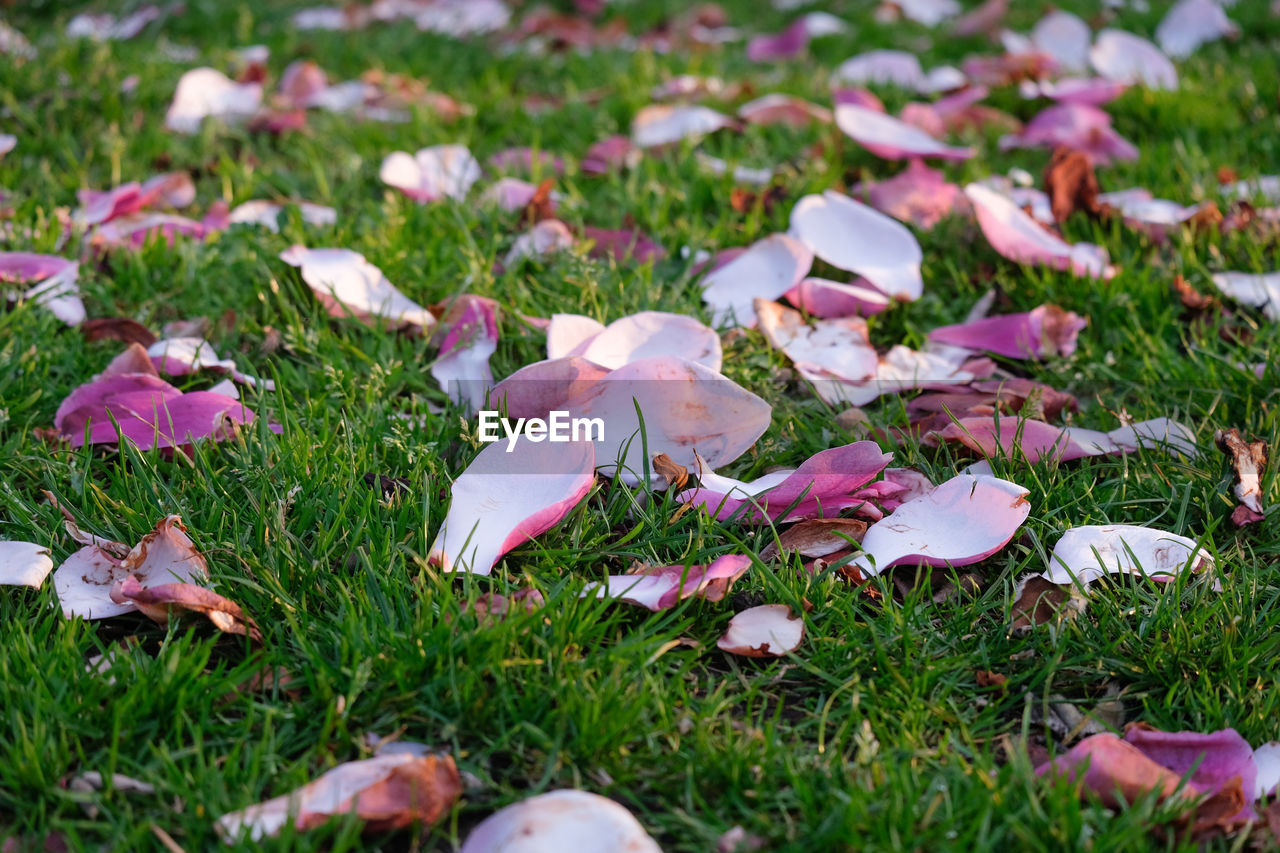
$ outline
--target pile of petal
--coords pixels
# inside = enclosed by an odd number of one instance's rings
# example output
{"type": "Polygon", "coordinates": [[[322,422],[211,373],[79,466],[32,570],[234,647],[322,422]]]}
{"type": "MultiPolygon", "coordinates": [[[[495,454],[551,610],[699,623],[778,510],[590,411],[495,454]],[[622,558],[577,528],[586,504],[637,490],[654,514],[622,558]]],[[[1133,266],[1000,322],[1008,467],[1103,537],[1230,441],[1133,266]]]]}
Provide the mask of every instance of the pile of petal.
{"type": "Polygon", "coordinates": [[[31,284],[26,290],[19,292],[19,296],[47,309],[59,319],[71,326],[79,325],[86,319],[86,313],[77,284],[79,263],[56,256],[24,252],[0,252],[0,295],[13,297],[2,288],[9,283],[31,284]]]}
{"type": "Polygon", "coordinates": [[[1030,464],[1045,459],[1064,461],[1087,457],[1135,452],[1141,448],[1166,450],[1191,458],[1199,455],[1193,433],[1183,425],[1165,418],[1157,418],[1114,429],[1108,432],[1072,427],[1057,427],[1039,420],[1008,415],[963,417],[927,437],[928,443],[957,442],[986,457],[1025,458],[1030,464]]]}

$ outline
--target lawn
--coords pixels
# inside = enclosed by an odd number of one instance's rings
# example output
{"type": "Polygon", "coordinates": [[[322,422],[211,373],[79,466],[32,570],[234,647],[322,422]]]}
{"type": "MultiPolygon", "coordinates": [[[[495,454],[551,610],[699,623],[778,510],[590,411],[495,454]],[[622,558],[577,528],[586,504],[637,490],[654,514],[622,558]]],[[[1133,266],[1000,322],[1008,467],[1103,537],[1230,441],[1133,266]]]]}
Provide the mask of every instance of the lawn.
{"type": "MultiPolygon", "coordinates": [[[[771,850],[1198,849],[1173,823],[1177,808],[1148,796],[1116,812],[1034,772],[1037,762],[1074,744],[1053,707],[1106,708],[1106,722],[1205,732],[1232,727],[1253,745],[1280,738],[1280,547],[1275,513],[1243,529],[1232,524],[1231,469],[1212,436],[1226,427],[1277,446],[1276,323],[1242,305],[1192,324],[1171,285],[1178,275],[1206,295],[1218,270],[1268,272],[1280,267],[1276,236],[1177,228],[1164,241],[1077,214],[1062,227],[1066,239],[1103,245],[1120,272],[1107,282],[1004,260],[967,216],[922,231],[924,297],[868,319],[873,342],[923,347],[929,329],[957,322],[993,287],[1001,315],[1052,302],[1089,320],[1071,357],[998,361],[1003,368],[1077,396],[1071,425],[1110,431],[1126,419],[1171,418],[1191,428],[1202,454],[1188,459],[1155,449],[1062,462],[993,458],[994,473],[1029,489],[1030,515],[1009,545],[971,568],[978,589],[950,595],[925,571],[901,567],[854,587],[836,571],[804,572],[800,559],[755,562],[722,602],[694,598],[662,612],[579,596],[584,584],[644,563],[698,565],[773,542],[772,528],[680,509],[672,494],[601,477],[564,522],[507,554],[489,577],[444,573],[427,561],[455,479],[478,451],[472,419],[448,401],[428,370],[437,350],[427,337],[329,316],[280,253],[293,244],[358,250],[423,306],[469,292],[499,303],[498,378],[545,357],[545,335],[520,318],[577,312],[607,323],[641,310],[671,311],[710,321],[692,258],[785,231],[796,199],[898,171],[829,125],[747,127],[648,154],[633,168],[593,177],[576,165],[593,142],[627,132],[655,86],[681,74],[714,75],[753,92],[704,102],[727,113],[752,96],[781,91],[830,105],[829,74],[843,60],[874,47],[916,51],[927,68],[999,49],[985,38],[873,17],[874,3],[834,0],[821,7],[852,24],[789,62],[750,63],[741,42],[661,53],[642,47],[546,53],[420,32],[404,20],[349,32],[299,31],[289,21],[300,4],[190,1],[126,42],[67,38],[66,21],[82,8],[19,2],[1,14],[39,50],[31,60],[0,55],[0,129],[18,142],[0,161],[0,248],[82,258],[79,282],[89,317],[129,317],[156,331],[171,321],[209,318],[209,343],[276,390],[240,389],[259,419],[230,441],[197,443],[189,455],[111,445],[73,449],[42,438],[64,397],[104,368],[124,345],[87,339],[30,300],[0,310],[0,538],[45,544],[57,565],[77,550],[46,490],[90,532],[132,545],[168,514],[180,515],[221,593],[239,603],[263,632],[260,646],[186,622],[160,626],[136,614],[102,621],[65,620],[51,579],[38,590],[0,586],[0,835],[35,849],[52,833],[70,849],[161,850],[163,834],[184,849],[453,850],[483,818],[507,804],[556,788],[583,788],[623,803],[666,851],[709,851],[735,825],[771,850]],[[451,121],[422,106],[398,124],[311,110],[304,130],[275,135],[210,120],[193,136],[166,131],[163,121],[180,75],[198,65],[231,70],[237,49],[268,46],[268,88],[292,60],[312,58],[338,81],[375,69],[412,76],[475,110],[451,121]],[[479,160],[518,145],[565,157],[566,174],[552,177],[570,227],[636,225],[668,250],[655,262],[591,258],[580,248],[497,268],[523,227],[519,215],[472,201],[417,204],[378,179],[385,155],[443,143],[465,143],[479,160]],[[439,825],[364,836],[352,816],[262,842],[223,845],[212,827],[218,816],[291,791],[342,762],[369,757],[383,738],[419,742],[452,755],[467,787],[439,825]],[[1165,585],[1127,574],[1095,584],[1082,616],[1022,633],[1009,630],[1017,579],[1044,570],[1056,539],[1071,526],[1144,524],[1199,541],[1216,559],[1211,572],[1165,585]],[[192,175],[198,212],[218,200],[301,199],[336,208],[336,225],[311,226],[290,208],[278,233],[247,227],[99,253],[65,224],[77,194],[171,171],[192,175]],[[737,658],[715,647],[734,612],[765,602],[807,609],[803,645],[780,659],[737,658]],[[734,178],[707,173],[694,148],[735,163],[777,167],[778,203],[734,209],[734,178]],[[546,607],[494,622],[475,616],[477,598],[535,587],[546,607]],[[73,791],[65,780],[88,771],[123,774],[154,786],[154,794],[73,791]],[[264,668],[288,671],[288,685],[250,685],[264,668]],[[978,672],[1005,676],[1002,685],[980,686],[978,672]]],[[[1186,204],[1216,198],[1219,168],[1249,179],[1280,168],[1280,18],[1261,0],[1242,0],[1229,11],[1245,35],[1205,45],[1178,65],[1177,92],[1132,88],[1105,108],[1141,156],[1097,169],[1103,190],[1139,187],[1186,204]]],[[[800,380],[788,359],[753,330],[724,334],[724,375],[773,405],[768,432],[723,473],[747,479],[865,436],[800,380]]],[[[1000,148],[995,127],[950,136],[980,152],[969,161],[937,165],[958,185],[1021,167],[1039,180],[1050,151],[1000,148]]],[[[881,435],[895,466],[913,466],[940,483],[975,461],[964,449],[881,435]]],[[[1062,0],[1086,20],[1151,37],[1166,8],[1105,10],[1099,1],[1062,0]]],[[[749,34],[779,32],[799,14],[749,0],[721,0],[727,21],[749,34]]],[[[638,35],[687,10],[685,3],[639,0],[606,8],[638,35]]],[[[886,395],[864,409],[873,427],[904,426],[908,395],[886,395]]],[[[1005,86],[984,101],[1025,121],[1045,106],[1005,86]]],[[[1016,3],[1005,25],[1025,33],[1045,9],[1016,3]]],[[[1257,826],[1209,845],[1243,850],[1267,833],[1257,826]]],[[[916,96],[894,86],[872,86],[891,113],[916,96]]],[[[219,377],[198,373],[170,380],[184,390],[208,389],[219,377]]]]}

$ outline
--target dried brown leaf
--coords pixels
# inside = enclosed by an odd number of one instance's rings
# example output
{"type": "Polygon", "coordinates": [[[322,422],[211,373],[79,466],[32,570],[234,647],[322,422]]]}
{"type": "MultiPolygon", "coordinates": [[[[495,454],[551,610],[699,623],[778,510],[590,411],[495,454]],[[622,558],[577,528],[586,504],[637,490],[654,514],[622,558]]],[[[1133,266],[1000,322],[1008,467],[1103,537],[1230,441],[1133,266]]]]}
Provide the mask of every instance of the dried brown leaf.
{"type": "Polygon", "coordinates": [[[689,474],[687,468],[674,462],[667,454],[663,453],[654,457],[652,461],[654,471],[666,481],[668,485],[678,491],[684,489],[689,479],[689,474]]]}
{"type": "Polygon", "coordinates": [[[88,319],[79,328],[86,341],[115,340],[127,343],[136,343],[144,347],[149,347],[157,341],[157,337],[144,325],[132,319],[121,317],[88,319]]]}
{"type": "Polygon", "coordinates": [[[1050,197],[1053,216],[1057,222],[1064,223],[1075,211],[1080,211],[1095,219],[1105,216],[1107,208],[1098,201],[1099,186],[1093,168],[1092,161],[1086,153],[1065,147],[1060,147],[1055,150],[1043,176],[1045,190],[1050,197]]]}
{"type": "Polygon", "coordinates": [[[1246,442],[1237,428],[1215,431],[1215,443],[1230,459],[1235,478],[1233,493],[1240,504],[1232,515],[1232,520],[1238,527],[1262,520],[1264,511],[1261,481],[1267,465],[1268,446],[1265,441],[1246,442]]]}
{"type": "Polygon", "coordinates": [[[1054,622],[1068,615],[1072,609],[1072,595],[1066,587],[1055,584],[1039,576],[1031,576],[1024,581],[1016,592],[1016,599],[1012,609],[1013,618],[1010,627],[1014,630],[1024,630],[1049,622],[1054,622]]]}
{"type": "Polygon", "coordinates": [[[771,543],[759,553],[762,560],[769,560],[781,554],[796,552],[806,557],[825,557],[840,551],[847,551],[853,542],[860,542],[868,526],[863,520],[835,518],[806,520],[791,526],[780,534],[776,543],[771,543]]]}

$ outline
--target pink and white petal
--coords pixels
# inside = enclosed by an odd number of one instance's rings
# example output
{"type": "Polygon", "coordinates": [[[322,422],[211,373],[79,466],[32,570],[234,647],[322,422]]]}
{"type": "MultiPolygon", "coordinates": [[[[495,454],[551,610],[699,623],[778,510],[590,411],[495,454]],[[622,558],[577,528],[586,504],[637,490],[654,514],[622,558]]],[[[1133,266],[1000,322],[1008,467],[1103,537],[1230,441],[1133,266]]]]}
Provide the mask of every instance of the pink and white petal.
{"type": "Polygon", "coordinates": [[[751,564],[750,556],[729,554],[718,558],[710,564],[689,566],[677,565],[646,569],[632,574],[609,576],[604,584],[591,583],[584,586],[581,597],[617,599],[656,612],[674,607],[681,601],[695,596],[717,601],[722,599],[730,586],[748,570],[751,564]]]}
{"type": "Polygon", "coordinates": [[[11,134],[0,134],[0,158],[15,148],[17,144],[17,137],[11,134]]]}
{"type": "Polygon", "coordinates": [[[771,346],[784,352],[798,368],[822,372],[838,378],[854,380],[866,379],[875,376],[880,357],[870,343],[866,321],[855,317],[816,321],[813,325],[805,323],[801,313],[776,303],[760,299],[755,305],[760,327],[771,346]]]}
{"type": "Polygon", "coordinates": [[[497,351],[498,333],[495,311],[497,305],[493,300],[464,293],[453,303],[442,325],[446,330],[439,344],[439,355],[430,368],[432,376],[453,400],[466,404],[473,413],[483,406],[487,392],[492,388],[494,379],[489,359],[497,351]]]}
{"type": "Polygon", "coordinates": [[[840,88],[832,91],[833,104],[837,106],[846,104],[859,106],[880,112],[886,112],[883,102],[873,93],[866,89],[853,87],[855,88],[840,88]]]}
{"type": "Polygon", "coordinates": [[[968,208],[960,187],[945,180],[942,172],[929,168],[922,160],[912,159],[905,170],[892,178],[873,184],[865,189],[866,196],[874,208],[905,223],[910,223],[927,230],[949,215],[968,208]]]}
{"type": "Polygon", "coordinates": [[[773,181],[775,174],[775,168],[756,168],[743,165],[732,165],[723,159],[711,156],[701,151],[697,151],[694,156],[698,165],[708,172],[717,176],[732,175],[733,180],[742,183],[763,186],[767,185],[773,181]]]}
{"type": "Polygon", "coordinates": [[[536,223],[527,231],[517,236],[503,260],[503,265],[508,268],[525,258],[542,258],[572,248],[576,242],[575,236],[564,222],[554,219],[547,219],[536,223]]]}
{"type": "Polygon", "coordinates": [[[482,201],[494,204],[504,211],[510,212],[523,210],[534,197],[538,189],[536,185],[520,179],[508,177],[501,177],[482,194],[482,201]]]}
{"type": "Polygon", "coordinates": [[[807,277],[784,295],[790,303],[811,316],[823,319],[857,316],[865,317],[883,312],[893,305],[894,300],[861,279],[851,283],[837,282],[821,278],[807,277]]]}
{"type": "Polygon", "coordinates": [[[557,359],[568,356],[581,356],[592,340],[606,329],[605,325],[587,316],[572,314],[553,314],[547,328],[547,359],[557,359]]]}
{"type": "Polygon", "coordinates": [[[579,354],[586,359],[611,370],[633,361],[655,356],[673,356],[701,364],[717,372],[721,370],[722,350],[719,336],[710,328],[690,316],[647,310],[613,322],[590,340],[579,354]]]}
{"type": "Polygon", "coordinates": [[[370,263],[360,253],[345,249],[310,249],[297,244],[280,254],[281,259],[293,266],[299,267],[302,278],[322,300],[328,298],[330,311],[337,316],[353,315],[363,320],[373,316],[429,330],[437,321],[429,311],[407,297],[391,284],[379,268],[370,263]]]}
{"type": "Polygon", "coordinates": [[[1000,141],[1001,148],[1036,147],[1055,148],[1065,146],[1087,153],[1096,165],[1106,165],[1115,160],[1129,161],[1138,159],[1138,151],[1134,145],[1118,135],[1111,125],[1111,116],[1097,107],[1086,103],[1065,102],[1048,107],[1035,116],[1020,133],[1004,137],[1000,141]]]}
{"type": "Polygon", "coordinates": [[[33,543],[20,541],[0,541],[0,585],[28,586],[37,590],[53,568],[49,548],[33,543]]]}
{"type": "Polygon", "coordinates": [[[1106,29],[1099,33],[1090,52],[1090,62],[1099,75],[1107,79],[1134,85],[1142,84],[1151,89],[1163,89],[1174,90],[1178,89],[1178,74],[1168,57],[1155,45],[1145,39],[1125,31],[1113,29],[1106,29]]]}
{"type": "Polygon", "coordinates": [[[183,375],[205,369],[210,369],[228,373],[237,381],[253,387],[261,383],[263,388],[268,391],[274,390],[274,383],[270,380],[259,380],[240,372],[232,359],[220,359],[212,346],[200,338],[193,337],[163,338],[148,348],[147,352],[158,371],[172,375],[183,375]]]}
{"type": "Polygon", "coordinates": [[[773,93],[755,99],[738,107],[738,117],[747,123],[765,125],[781,123],[797,126],[806,126],[815,121],[829,123],[834,119],[831,110],[809,101],[790,95],[779,93],[773,93]]]}
{"type": "Polygon", "coordinates": [[[179,133],[192,134],[197,133],[204,118],[213,117],[231,121],[247,118],[257,112],[262,104],[263,91],[260,83],[236,83],[217,70],[205,67],[186,72],[180,79],[165,120],[166,127],[179,133]]]}
{"type": "Polygon", "coordinates": [[[880,85],[896,85],[904,88],[915,89],[924,81],[925,75],[918,59],[914,54],[895,50],[873,50],[845,60],[832,74],[832,82],[851,86],[880,85]]]}
{"type": "MultiPolygon", "coordinates": [[[[70,326],[79,326],[86,318],[86,310],[80,295],[78,284],[79,265],[75,262],[67,262],[58,272],[41,281],[25,291],[24,298],[32,301],[49,311],[57,318],[70,326]]],[[[1,281],[4,275],[0,274],[1,281]]]]}
{"type": "Polygon", "coordinates": [[[504,440],[488,444],[452,485],[449,511],[430,550],[429,561],[447,572],[463,571],[487,576],[502,555],[550,529],[567,515],[585,496],[594,482],[596,447],[590,441],[546,442],[520,437],[511,444],[504,440]]]}
{"type": "Polygon", "coordinates": [[[840,378],[828,373],[798,366],[798,373],[813,385],[820,398],[829,404],[860,406],[868,404],[884,394],[919,388],[928,389],[945,389],[972,382],[977,376],[969,362],[963,362],[950,353],[919,352],[902,345],[895,345],[879,359],[874,375],[866,379],[854,380],[840,378]]]}
{"type": "Polygon", "coordinates": [[[467,836],[460,853],[556,853],[561,850],[579,853],[661,853],[660,848],[631,813],[613,800],[584,791],[565,789],[542,794],[504,808],[485,819],[467,836]]]}
{"type": "Polygon", "coordinates": [[[1140,574],[1159,580],[1170,580],[1184,570],[1196,572],[1212,567],[1214,559],[1190,538],[1143,526],[1131,525],[1089,525],[1068,529],[1057,542],[1042,577],[1055,584],[1079,583],[1086,586],[1107,574],[1140,574]]]}
{"type": "Polygon", "coordinates": [[[1120,96],[1128,87],[1127,83],[1100,78],[1063,78],[1056,81],[1045,81],[1034,87],[1035,91],[1032,96],[1039,95],[1063,103],[1077,103],[1098,106],[1111,102],[1120,96]]]}
{"type": "Polygon", "coordinates": [[[380,168],[380,180],[397,189],[413,200],[425,203],[447,198],[464,200],[472,186],[481,178],[482,172],[479,164],[466,146],[455,144],[425,147],[412,156],[404,152],[394,152],[385,158],[380,168]]]}
{"type": "Polygon", "coordinates": [[[1063,461],[1114,452],[1118,449],[1103,433],[1063,429],[1038,420],[1009,415],[961,418],[933,434],[936,440],[956,441],[987,457],[1025,458],[1031,464],[1045,458],[1063,461]]]}
{"type": "Polygon", "coordinates": [[[1280,322],[1280,272],[1257,274],[1234,271],[1215,274],[1211,277],[1214,284],[1222,294],[1242,304],[1261,309],[1266,317],[1274,322],[1280,322]]]}
{"type": "Polygon", "coordinates": [[[724,128],[733,126],[733,119],[710,108],[694,105],[675,105],[655,104],[643,108],[633,119],[631,140],[639,148],[643,149],[672,144],[688,138],[697,138],[724,128]]]}
{"type": "Polygon", "coordinates": [[[1031,42],[1036,50],[1050,57],[1063,69],[1071,73],[1088,69],[1092,37],[1092,30],[1084,20],[1069,12],[1057,10],[1046,15],[1035,25],[1030,35],[1031,42]]]}
{"type": "Polygon", "coordinates": [[[665,250],[646,234],[637,228],[606,229],[586,226],[582,230],[582,236],[585,241],[590,241],[589,256],[593,258],[610,258],[618,262],[631,261],[640,264],[659,261],[666,256],[665,250]]]}
{"type": "Polygon", "coordinates": [[[511,418],[545,418],[551,411],[565,408],[568,401],[586,393],[611,371],[575,355],[554,358],[526,365],[497,384],[490,394],[491,403],[496,407],[506,408],[511,418]]]}
{"type": "Polygon", "coordinates": [[[982,185],[970,183],[964,190],[974,207],[981,229],[993,248],[1003,256],[1018,263],[1043,264],[1059,270],[1070,270],[1079,275],[1109,279],[1116,273],[1107,263],[1105,251],[1098,247],[1083,243],[1071,245],[1047,231],[1029,216],[1011,199],[982,185]]]}
{"type": "Polygon", "coordinates": [[[1029,513],[1028,490],[1014,483],[994,477],[959,475],[939,485],[929,493],[900,505],[890,516],[870,526],[861,544],[864,554],[854,562],[868,574],[876,574],[898,563],[921,563],[934,566],[962,566],[981,561],[1003,548],[1015,534],[1029,513]]]}
{"type": "MultiPolygon", "coordinates": [[[[263,200],[254,200],[244,203],[231,210],[228,217],[228,224],[251,224],[265,227],[275,233],[279,232],[279,217],[285,208],[284,204],[263,200]]],[[[304,222],[318,226],[330,226],[337,222],[337,213],[334,208],[306,202],[296,202],[304,222]]]]}
{"type": "Polygon", "coordinates": [[[846,134],[877,156],[888,159],[897,159],[929,157],[952,160],[964,160],[973,156],[973,149],[946,145],[918,128],[886,114],[848,103],[836,106],[834,113],[836,125],[846,134]]]}
{"type": "Polygon", "coordinates": [[[588,150],[581,162],[580,167],[584,173],[600,175],[631,168],[638,164],[643,154],[626,136],[615,135],[594,143],[588,150]]]}
{"type": "Polygon", "coordinates": [[[1168,12],[1156,29],[1156,39],[1165,54],[1174,59],[1185,59],[1203,44],[1225,37],[1234,37],[1240,34],[1240,27],[1228,18],[1222,6],[1212,0],[1180,0],[1168,12]]]}
{"type": "Polygon", "coordinates": [[[926,26],[933,27],[952,17],[959,15],[963,9],[956,0],[898,0],[897,4],[906,18],[926,26]]]}
{"type": "Polygon", "coordinates": [[[795,204],[790,219],[790,233],[822,260],[836,267],[861,275],[886,294],[902,301],[913,301],[922,295],[923,289],[920,267],[923,256],[918,242],[907,228],[895,220],[843,194],[829,190],[822,195],[808,195],[795,204]]]}
{"type": "Polygon", "coordinates": [[[749,657],[780,657],[797,649],[803,640],[804,621],[801,617],[793,615],[788,605],[758,605],[735,614],[730,621],[727,631],[717,642],[717,647],[728,653],[749,657]]]}
{"type": "Polygon", "coordinates": [[[1013,358],[1041,358],[1056,355],[1070,356],[1075,350],[1078,333],[1087,325],[1087,320],[1071,312],[1049,305],[1042,305],[1029,312],[985,318],[971,322],[938,328],[929,332],[929,340],[937,343],[987,351],[1013,358]]]}
{"type": "Polygon", "coordinates": [[[1150,759],[1184,777],[1198,790],[1206,792],[1215,791],[1239,778],[1244,795],[1246,810],[1257,797],[1257,768],[1253,761],[1253,749],[1235,729],[1224,729],[1208,733],[1194,732],[1168,732],[1142,726],[1130,726],[1125,733],[1124,740],[1137,748],[1150,759]]]}
{"type": "Polygon", "coordinates": [[[439,0],[428,5],[416,7],[420,9],[413,18],[419,30],[438,33],[458,38],[463,38],[497,31],[507,27],[511,17],[511,8],[501,0],[439,0]]]}
{"type": "Polygon", "coordinates": [[[770,300],[777,299],[797,285],[809,271],[813,262],[813,253],[803,242],[785,234],[773,234],[759,241],[728,263],[712,271],[702,281],[703,299],[713,310],[713,327],[736,325],[749,327],[755,325],[754,301],[759,298],[770,300]]]}

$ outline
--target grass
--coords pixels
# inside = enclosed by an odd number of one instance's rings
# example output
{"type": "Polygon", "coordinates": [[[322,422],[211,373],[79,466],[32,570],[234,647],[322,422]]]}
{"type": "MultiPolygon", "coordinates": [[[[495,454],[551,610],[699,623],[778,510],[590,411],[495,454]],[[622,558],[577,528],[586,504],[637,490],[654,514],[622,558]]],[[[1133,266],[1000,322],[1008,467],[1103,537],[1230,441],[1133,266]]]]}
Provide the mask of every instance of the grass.
{"type": "MultiPolygon", "coordinates": [[[[770,212],[733,213],[729,180],[700,172],[687,147],[607,179],[569,173],[560,183],[566,221],[614,228],[630,217],[672,253],[654,266],[595,262],[573,254],[493,274],[516,231],[516,218],[468,204],[415,205],[381,186],[376,171],[385,153],[458,140],[483,159],[506,146],[531,144],[576,160],[594,140],[626,129],[653,85],[677,73],[713,74],[824,101],[827,74],[840,60],[871,47],[923,48],[926,68],[990,47],[914,26],[874,23],[868,2],[831,2],[855,31],[815,42],[809,59],[773,67],[747,64],[740,45],[690,55],[611,51],[532,58],[380,24],[354,35],[294,32],[289,5],[187,0],[187,10],[129,43],[70,42],[59,35],[72,11],[41,3],[11,17],[41,50],[36,61],[0,63],[0,129],[20,139],[0,164],[9,215],[0,248],[77,254],[80,245],[59,246],[58,210],[75,205],[75,192],[182,168],[196,175],[199,210],[216,199],[297,197],[338,207],[338,226],[318,231],[291,217],[280,235],[239,228],[202,243],[154,244],[83,265],[81,280],[90,316],[130,316],[154,328],[177,318],[228,316],[212,342],[249,372],[275,377],[279,390],[249,400],[284,426],[169,459],[152,452],[54,449],[36,438],[66,394],[102,368],[120,345],[89,342],[31,304],[0,313],[0,537],[47,543],[58,562],[76,549],[39,490],[50,489],[95,533],[134,543],[168,512],[181,514],[221,589],[255,617],[267,638],[260,654],[189,627],[159,628],[144,620],[64,621],[53,590],[0,590],[0,836],[64,835],[70,849],[158,850],[157,825],[188,850],[217,849],[215,817],[297,787],[337,763],[369,755],[368,736],[396,736],[447,749],[478,782],[441,827],[363,840],[350,819],[253,849],[450,849],[499,806],[554,787],[581,787],[618,799],[671,851],[706,851],[735,824],[779,850],[1193,849],[1185,839],[1152,840],[1152,823],[1169,815],[1147,800],[1117,814],[1080,802],[1071,787],[1037,780],[1019,742],[1060,743],[1043,723],[1051,697],[1088,707],[1118,688],[1127,718],[1174,730],[1234,727],[1254,744],[1279,737],[1280,580],[1276,515],[1241,533],[1228,524],[1230,475],[1210,436],[1229,425],[1277,445],[1275,368],[1259,380],[1236,364],[1275,363],[1276,325],[1241,311],[1253,340],[1241,345],[1183,323],[1169,283],[1179,273],[1204,291],[1216,269],[1275,270],[1277,244],[1183,233],[1160,245],[1130,231],[1072,220],[1067,236],[1102,243],[1123,271],[1106,285],[1002,261],[968,220],[950,220],[923,234],[925,298],[870,321],[875,342],[920,344],[929,328],[959,320],[984,290],[1000,287],[1012,312],[1051,301],[1091,319],[1074,357],[1009,367],[1080,396],[1076,425],[1112,429],[1117,415],[1174,417],[1193,428],[1205,456],[1185,462],[1154,452],[1062,464],[996,465],[1031,491],[1032,514],[1014,543],[978,567],[981,592],[935,604],[923,582],[895,600],[889,577],[872,582],[885,601],[789,565],[755,565],[723,604],[692,601],[660,615],[577,597],[582,584],[641,561],[703,563],[772,534],[676,512],[672,499],[602,482],[562,525],[508,555],[491,578],[442,578],[424,559],[447,506],[447,486],[474,454],[456,411],[412,425],[398,417],[444,400],[426,369],[433,355],[421,340],[326,317],[277,253],[294,242],[358,249],[423,304],[466,291],[497,298],[506,309],[495,370],[500,377],[541,356],[544,341],[514,317],[574,310],[607,321],[647,308],[706,316],[679,247],[728,248],[783,229],[794,198],[893,169],[827,128],[756,128],[707,140],[708,152],[755,165],[782,162],[788,200],[770,212]],[[196,64],[224,67],[233,48],[266,43],[274,76],[293,58],[313,57],[338,80],[375,68],[412,75],[476,107],[475,115],[447,125],[426,112],[387,126],[312,112],[309,132],[277,138],[210,124],[192,138],[167,134],[161,120],[179,75],[196,64]],[[1149,524],[1202,540],[1217,556],[1223,591],[1196,580],[1163,587],[1132,579],[1099,586],[1083,619],[1021,638],[1006,631],[1015,578],[1039,569],[1063,529],[1099,521],[1149,524]],[[725,656],[713,647],[733,612],[753,603],[812,601],[805,644],[790,658],[764,663],[725,656]],[[548,608],[486,627],[461,612],[478,594],[537,586],[548,608]],[[155,796],[71,793],[59,780],[90,769],[151,782],[155,796]],[[235,692],[263,663],[290,670],[302,692],[235,692]],[[390,499],[365,484],[366,472],[407,478],[412,493],[390,499]],[[531,116],[521,106],[530,94],[563,97],[563,107],[531,116]],[[978,688],[977,669],[1009,676],[1003,689],[978,688]],[[110,677],[86,671],[86,658],[111,653],[110,677]],[[273,329],[284,346],[268,356],[260,345],[273,329]],[[179,45],[199,58],[167,58],[179,45]]],[[[1179,93],[1129,92],[1108,109],[1143,157],[1099,171],[1105,189],[1139,185],[1185,203],[1210,196],[1219,165],[1251,178],[1280,164],[1276,53],[1280,23],[1259,1],[1231,9],[1247,36],[1205,47],[1182,65],[1179,93]]],[[[726,374],[774,404],[773,427],[729,472],[744,477],[853,439],[754,331],[726,345],[726,374]]],[[[997,152],[994,135],[969,137],[983,155],[946,171],[957,182],[1019,166],[1039,174],[1046,152],[997,152]]],[[[943,479],[970,460],[910,443],[892,447],[896,460],[943,479]]],[[[725,0],[731,23],[776,32],[789,18],[760,2],[725,0]]],[[[684,5],[644,0],[619,9],[641,31],[684,5]]],[[[1163,9],[1120,13],[1115,24],[1149,36],[1163,9]]],[[[1038,106],[1003,90],[988,101],[1027,119],[1038,106]]],[[[868,407],[877,426],[904,422],[900,400],[868,407]]],[[[1019,6],[1008,23],[1026,31],[1040,10],[1019,6]]],[[[892,88],[881,93],[892,110],[907,99],[892,88]]],[[[1091,17],[1099,3],[1062,4],[1091,17]]]]}

